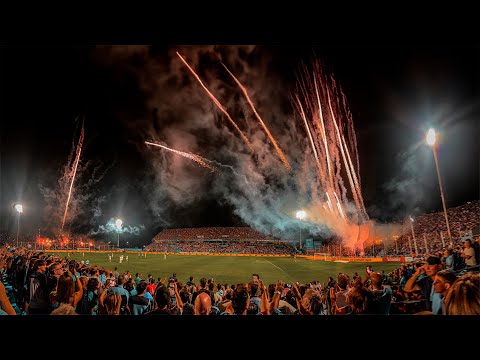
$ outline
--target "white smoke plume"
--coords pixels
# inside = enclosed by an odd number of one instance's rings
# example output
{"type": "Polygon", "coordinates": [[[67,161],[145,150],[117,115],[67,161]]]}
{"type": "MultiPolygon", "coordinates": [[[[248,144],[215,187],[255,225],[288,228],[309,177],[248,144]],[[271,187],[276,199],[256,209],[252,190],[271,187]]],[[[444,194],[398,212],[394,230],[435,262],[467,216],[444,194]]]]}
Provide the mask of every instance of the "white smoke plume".
{"type": "MultiPolygon", "coordinates": [[[[324,193],[318,185],[318,175],[304,125],[290,102],[295,85],[287,82],[275,70],[275,59],[267,48],[252,46],[179,46],[159,49],[153,46],[113,46],[97,48],[98,57],[109,59],[104,65],[116,73],[133,75],[146,100],[145,105],[148,118],[124,119],[132,133],[138,136],[138,147],[150,164],[150,180],[145,180],[144,188],[149,194],[149,205],[157,226],[175,226],[180,222],[172,208],[186,210],[193,208],[203,199],[213,199],[220,204],[229,204],[245,223],[259,231],[286,239],[297,239],[300,229],[313,235],[333,236],[333,219],[323,218],[324,193]],[[287,170],[238,86],[221,64],[221,60],[245,87],[257,110],[292,167],[292,171],[287,170]],[[193,153],[221,164],[220,173],[213,173],[189,160],[161,149],[146,146],[143,141],[158,141],[180,151],[193,153]],[[182,55],[226,110],[254,147],[253,154],[236,131],[175,53],[182,55]],[[302,208],[310,215],[302,221],[295,218],[295,211],[302,208]]],[[[344,191],[338,194],[348,213],[352,208],[344,191]]],[[[333,100],[334,106],[340,107],[347,101],[343,98],[333,100]]],[[[344,189],[344,179],[339,179],[340,189],[344,189]]],[[[336,94],[340,93],[339,84],[334,84],[336,94]]],[[[336,175],[340,177],[340,169],[336,163],[336,175]]],[[[352,129],[340,129],[349,132],[348,143],[352,129]]]]}
{"type": "Polygon", "coordinates": [[[130,234],[134,235],[139,236],[141,231],[145,230],[145,225],[134,226],[128,225],[124,225],[120,228],[117,227],[114,218],[110,218],[105,225],[101,225],[95,230],[90,230],[88,235],[111,234],[109,233],[122,234],[130,234]]]}
{"type": "MultiPolygon", "coordinates": [[[[87,160],[81,155],[77,170],[67,213],[64,230],[65,233],[84,233],[86,224],[94,224],[102,214],[101,207],[107,200],[108,194],[101,194],[101,190],[98,185],[112,167],[113,163],[107,166],[96,160],[87,160]]],[[[66,162],[61,169],[61,172],[55,185],[49,186],[40,183],[38,185],[45,202],[44,230],[48,233],[54,236],[59,236],[69,190],[72,179],[72,160],[75,154],[76,143],[72,140],[72,148],[66,162]]]]}

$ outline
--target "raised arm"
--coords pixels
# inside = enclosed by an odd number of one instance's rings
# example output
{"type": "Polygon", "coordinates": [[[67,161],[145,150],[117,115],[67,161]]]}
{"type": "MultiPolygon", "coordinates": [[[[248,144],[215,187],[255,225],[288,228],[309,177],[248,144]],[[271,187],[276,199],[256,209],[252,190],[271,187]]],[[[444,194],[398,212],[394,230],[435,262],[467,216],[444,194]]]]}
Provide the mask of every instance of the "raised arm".
{"type": "MultiPolygon", "coordinates": [[[[79,276],[75,276],[76,280],[75,284],[77,291],[76,290],[73,296],[74,298],[73,307],[75,307],[82,298],[83,294],[83,286],[80,280],[79,276]]],[[[69,275],[72,276],[72,275],[69,271],[69,275]]]]}
{"type": "Polygon", "coordinates": [[[270,304],[270,313],[274,313],[272,312],[279,307],[279,303],[284,287],[283,281],[279,280],[278,280],[276,285],[274,294],[272,300],[270,304]]]}
{"type": "Polygon", "coordinates": [[[259,286],[261,290],[261,308],[260,310],[263,315],[268,315],[270,314],[269,307],[267,289],[262,281],[264,280],[259,280],[259,286]]]}
{"type": "Polygon", "coordinates": [[[178,308],[182,310],[183,313],[184,306],[183,302],[179,294],[178,288],[177,286],[177,282],[174,282],[174,289],[175,295],[177,306],[178,308]]]}
{"type": "Polygon", "coordinates": [[[294,281],[292,284],[291,292],[292,291],[295,297],[297,305],[297,307],[299,310],[301,315],[310,315],[310,311],[304,307],[304,306],[302,302],[302,297],[296,283],[294,281]]]}
{"type": "Polygon", "coordinates": [[[419,267],[413,275],[409,278],[404,287],[404,291],[407,292],[411,292],[421,290],[420,286],[416,283],[417,280],[420,275],[425,273],[425,265],[424,265],[420,267],[419,267]]]}

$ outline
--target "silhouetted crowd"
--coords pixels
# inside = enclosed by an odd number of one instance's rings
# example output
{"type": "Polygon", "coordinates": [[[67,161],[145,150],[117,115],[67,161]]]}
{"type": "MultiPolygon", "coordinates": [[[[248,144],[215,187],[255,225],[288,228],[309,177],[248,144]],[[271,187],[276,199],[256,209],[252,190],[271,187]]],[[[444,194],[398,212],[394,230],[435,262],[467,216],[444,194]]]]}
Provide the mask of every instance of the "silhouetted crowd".
{"type": "Polygon", "coordinates": [[[161,242],[155,242],[146,246],[144,251],[172,252],[183,253],[181,252],[194,253],[219,253],[242,254],[279,254],[288,255],[295,252],[295,248],[290,244],[277,241],[276,242],[260,241],[219,241],[215,242],[209,241],[163,241],[161,242]]]}
{"type": "Polygon", "coordinates": [[[476,255],[472,242],[468,240],[463,243],[462,262],[457,268],[452,253],[447,251],[430,255],[414,263],[406,264],[388,274],[367,267],[365,274],[347,274],[342,272],[330,277],[328,282],[323,284],[317,280],[304,284],[298,282],[265,284],[257,273],[244,283],[235,284],[217,283],[214,278],[188,279],[178,279],[175,273],[169,278],[155,278],[150,274],[145,278],[139,272],[133,276],[128,272],[121,274],[116,269],[112,270],[36,251],[3,247],[0,253],[0,314],[19,315],[49,315],[153,315],[157,314],[170,315],[332,315],[359,314],[382,315],[395,314],[480,315],[480,276],[477,272],[479,265],[473,265],[476,255]]]}

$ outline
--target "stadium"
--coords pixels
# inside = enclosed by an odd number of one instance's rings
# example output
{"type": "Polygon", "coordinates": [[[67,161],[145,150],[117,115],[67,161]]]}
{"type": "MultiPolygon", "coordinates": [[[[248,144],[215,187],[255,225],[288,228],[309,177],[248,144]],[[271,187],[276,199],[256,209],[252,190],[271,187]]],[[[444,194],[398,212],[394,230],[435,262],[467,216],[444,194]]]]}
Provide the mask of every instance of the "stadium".
{"type": "Polygon", "coordinates": [[[478,107],[471,107],[471,99],[478,98],[476,49],[467,46],[445,51],[445,47],[419,54],[390,46],[365,54],[354,47],[344,53],[336,47],[256,46],[119,45],[91,47],[12,47],[1,53],[5,88],[5,118],[9,120],[2,146],[2,177],[0,215],[0,315],[79,315],[83,316],[204,315],[324,316],[355,315],[480,315],[480,203],[478,191],[478,164],[468,156],[478,152],[478,107]]]}

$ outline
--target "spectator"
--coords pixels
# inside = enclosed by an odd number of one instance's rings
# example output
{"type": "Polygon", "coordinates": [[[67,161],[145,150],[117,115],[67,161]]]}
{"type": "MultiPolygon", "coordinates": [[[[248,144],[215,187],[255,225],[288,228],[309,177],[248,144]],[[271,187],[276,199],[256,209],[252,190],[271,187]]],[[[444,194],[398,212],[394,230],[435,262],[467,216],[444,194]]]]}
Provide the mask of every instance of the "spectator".
{"type": "Polygon", "coordinates": [[[169,291],[165,285],[160,283],[157,286],[155,294],[155,308],[151,311],[147,312],[146,315],[180,315],[181,313],[179,307],[171,307],[170,295],[169,291]]]}
{"type": "Polygon", "coordinates": [[[475,255],[475,251],[473,247],[470,239],[466,239],[468,240],[465,240],[463,245],[464,247],[463,254],[462,252],[461,257],[465,259],[465,265],[468,266],[475,266],[476,264],[475,255]]]}
{"type": "MultiPolygon", "coordinates": [[[[66,271],[63,275],[59,277],[57,287],[54,298],[58,303],[63,304],[69,304],[75,308],[80,300],[82,299],[83,293],[83,287],[78,276],[74,284],[73,275],[70,271],[66,271]]],[[[98,279],[96,279],[96,280],[98,285],[98,279]]]]}
{"type": "MultiPolygon", "coordinates": [[[[121,297],[121,301],[120,314],[125,316],[128,312],[129,314],[128,302],[130,295],[128,291],[124,288],[124,285],[126,281],[124,276],[120,275],[118,278],[118,281],[116,285],[112,287],[109,287],[108,290],[107,294],[114,293],[115,295],[119,295],[121,297]]],[[[116,300],[112,298],[113,299],[110,299],[110,305],[115,305],[113,304],[116,300]]],[[[115,308],[110,307],[111,312],[112,311],[116,311],[115,308]]]]}
{"type": "Polygon", "coordinates": [[[47,279],[45,273],[47,264],[45,260],[39,259],[33,264],[33,271],[30,277],[29,284],[29,299],[28,314],[48,314],[52,311],[49,303],[49,290],[47,284],[47,279]]]}
{"type": "Polygon", "coordinates": [[[451,286],[456,280],[456,273],[451,270],[442,270],[437,273],[433,282],[434,291],[440,294],[442,299],[441,307],[437,313],[432,313],[435,315],[446,315],[445,306],[445,299],[448,293],[451,286]]]}
{"type": "Polygon", "coordinates": [[[443,260],[444,266],[444,268],[447,270],[454,270],[454,257],[451,250],[447,248],[443,253],[444,261],[443,260]]]}
{"type": "Polygon", "coordinates": [[[0,315],[16,315],[16,313],[9,300],[6,291],[4,284],[0,281],[0,315]]]}
{"type": "Polygon", "coordinates": [[[147,312],[148,312],[150,307],[151,301],[144,296],[146,292],[147,285],[145,281],[141,280],[136,287],[137,295],[134,295],[129,298],[129,307],[131,314],[136,315],[142,315],[147,312]]]}
{"type": "Polygon", "coordinates": [[[238,284],[233,292],[232,301],[233,315],[246,315],[248,307],[250,303],[250,298],[247,286],[246,284],[238,284]]]}
{"type": "Polygon", "coordinates": [[[211,300],[211,298],[207,293],[203,292],[196,297],[194,307],[195,311],[194,314],[197,315],[209,315],[212,307],[211,300]]]}
{"type": "Polygon", "coordinates": [[[458,278],[452,285],[445,299],[445,309],[447,315],[480,315],[480,274],[476,274],[469,272],[458,278]]]}
{"type": "Polygon", "coordinates": [[[383,285],[383,277],[377,272],[373,272],[369,274],[371,282],[368,288],[379,302],[379,313],[384,315],[388,315],[390,313],[390,309],[391,305],[393,292],[391,288],[387,286],[383,285]]]}
{"type": "Polygon", "coordinates": [[[420,290],[425,300],[425,307],[427,311],[431,311],[434,313],[438,313],[441,308],[442,300],[439,293],[435,293],[432,285],[434,277],[440,269],[441,263],[440,258],[433,256],[429,256],[427,259],[425,264],[417,268],[416,272],[410,277],[405,285],[404,291],[407,293],[420,290]],[[419,279],[419,277],[424,274],[425,276],[419,279]]]}
{"type": "Polygon", "coordinates": [[[60,306],[51,312],[51,315],[78,315],[75,310],[75,309],[72,305],[65,303],[61,303],[60,306]]]}

